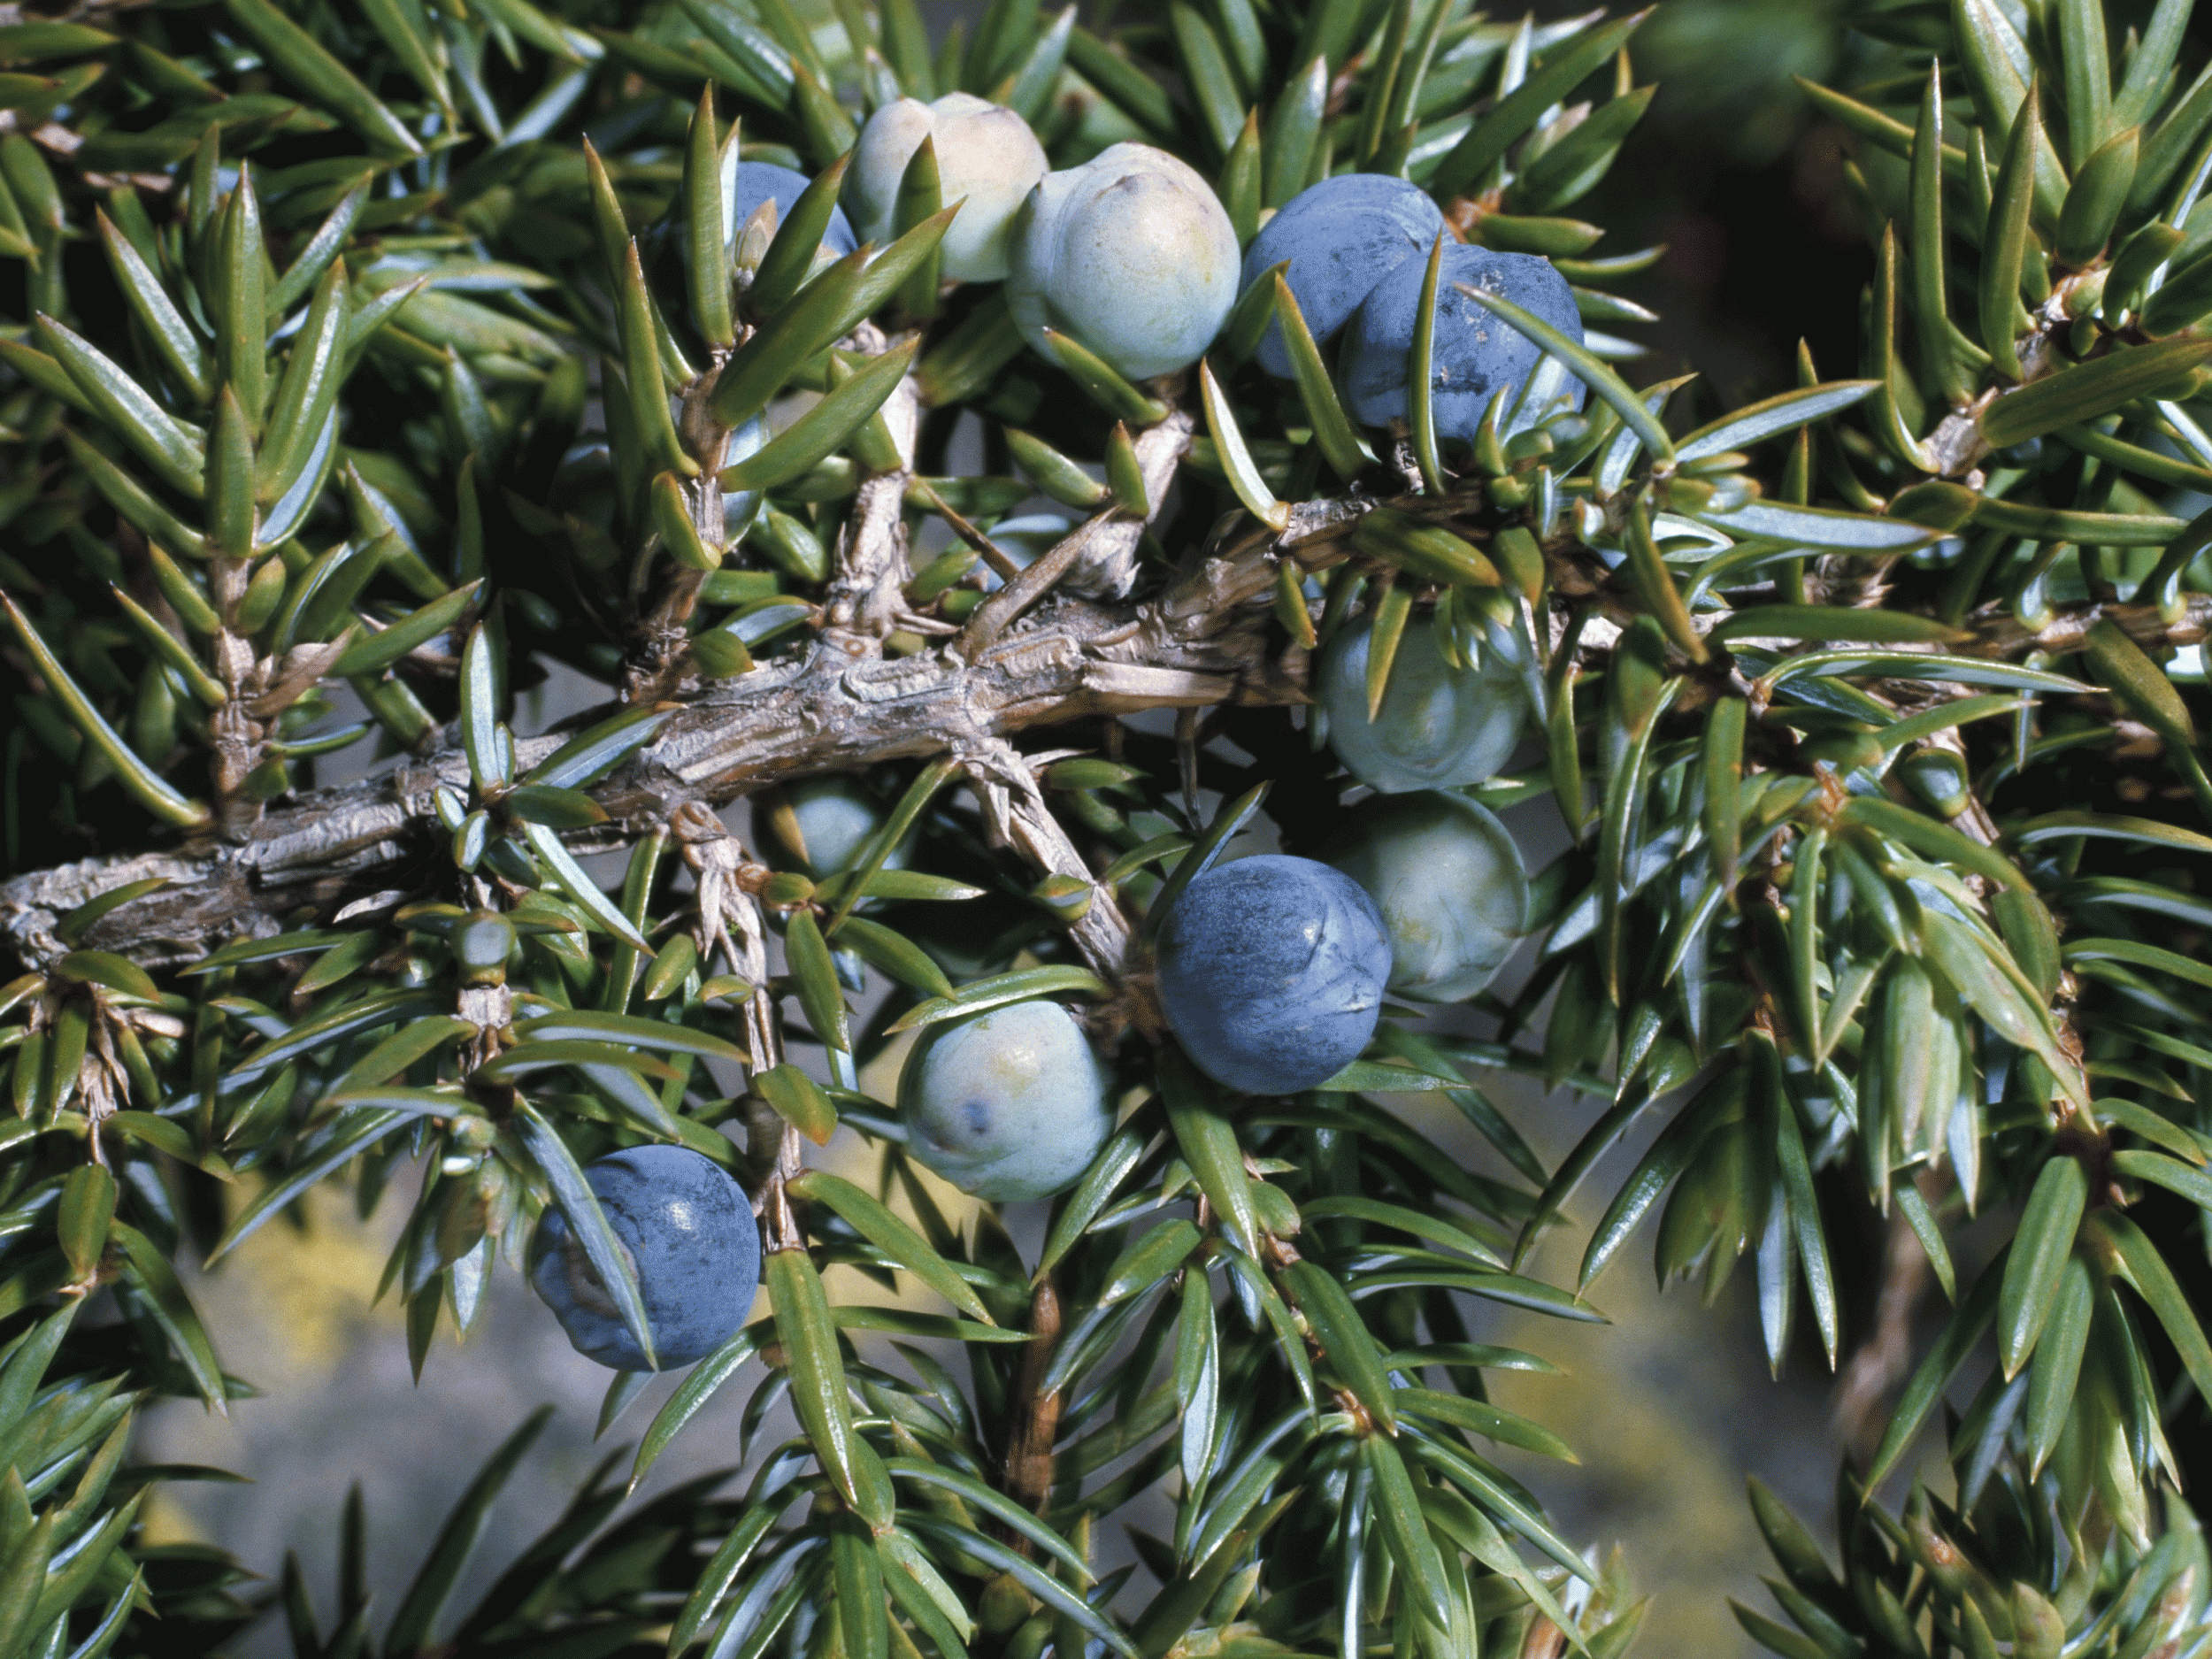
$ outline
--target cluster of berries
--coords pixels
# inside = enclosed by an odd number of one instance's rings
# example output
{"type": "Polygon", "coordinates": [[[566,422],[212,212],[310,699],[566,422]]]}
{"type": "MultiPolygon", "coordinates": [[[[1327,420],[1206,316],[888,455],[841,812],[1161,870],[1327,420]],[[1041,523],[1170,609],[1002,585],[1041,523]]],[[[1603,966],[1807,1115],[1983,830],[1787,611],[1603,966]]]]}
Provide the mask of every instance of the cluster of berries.
{"type": "MultiPolygon", "coordinates": [[[[1317,341],[1336,338],[1338,389],[1354,418],[1379,428],[1408,416],[1407,368],[1431,254],[1441,240],[1431,400],[1440,436],[1471,439],[1498,390],[1519,388],[1546,364],[1537,348],[1462,292],[1468,286],[1501,295],[1573,337],[1581,334],[1571,290],[1547,260],[1458,243],[1425,192],[1397,177],[1349,173],[1315,183],[1268,219],[1242,255],[1226,211],[1202,177],[1164,150],[1120,142],[1079,167],[1052,172],[1033,134],[1014,111],[957,92],[927,104],[904,98],[876,111],[861,134],[825,249],[839,256],[891,234],[902,181],[925,140],[932,145],[942,200],[963,204],[941,247],[942,274],[959,282],[1003,281],[1011,313],[1033,345],[1049,355],[1047,330],[1066,333],[1133,380],[1180,372],[1212,344],[1242,288],[1279,266],[1317,341]]],[[[1387,995],[1434,1003],[1463,1000],[1486,987],[1526,929],[1530,884],[1512,837],[1491,812],[1459,791],[1494,775],[1522,737],[1527,712],[1523,650],[1508,633],[1488,628],[1477,660],[1456,666],[1425,628],[1402,636],[1381,704],[1371,716],[1366,683],[1371,625],[1363,620],[1340,634],[1316,667],[1317,710],[1338,761],[1374,793],[1348,813],[1325,861],[1266,853],[1220,863],[1186,887],[1156,934],[1156,987],[1169,1027],[1195,1065],[1229,1090],[1274,1096],[1315,1088],[1358,1056],[1371,1038],[1387,995]]],[[[897,1102],[914,1156],[956,1187],[991,1202],[1043,1200],[1076,1182],[1113,1129],[1111,1075],[1071,1009],[1039,999],[927,1026],[906,1057],[897,1102]]],[[[662,1366],[691,1363],[728,1338],[748,1312],[760,1276],[759,1233],[742,1189],[718,1164],[687,1148],[644,1146],[597,1160],[585,1173],[634,1268],[662,1366]]],[[[540,1227],[531,1277],[581,1352],[618,1369],[646,1363],[561,1213],[540,1227]]],[[[833,777],[797,786],[778,805],[784,839],[817,872],[836,869],[875,833],[881,810],[856,780],[833,777]]],[[[764,201],[787,214],[809,181],[788,169],[749,162],[735,169],[725,222],[742,227],[764,201]]],[[[1273,325],[1256,353],[1263,369],[1289,379],[1293,365],[1273,325]]],[[[1545,403],[1581,405],[1581,385],[1564,380],[1545,403]]]]}

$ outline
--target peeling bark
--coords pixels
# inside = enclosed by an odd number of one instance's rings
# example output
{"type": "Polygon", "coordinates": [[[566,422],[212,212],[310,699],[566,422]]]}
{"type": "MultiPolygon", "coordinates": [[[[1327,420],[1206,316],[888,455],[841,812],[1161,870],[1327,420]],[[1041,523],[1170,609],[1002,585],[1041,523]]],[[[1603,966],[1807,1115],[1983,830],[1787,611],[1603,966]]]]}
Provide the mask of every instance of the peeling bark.
{"type": "MultiPolygon", "coordinates": [[[[568,839],[579,852],[610,850],[667,823],[687,803],[715,809],[773,782],[945,754],[995,760],[1008,736],[1026,728],[1156,707],[1302,701],[1302,686],[1267,660],[1265,642],[1276,546],[1316,566],[1342,557],[1335,541],[1356,515],[1311,512],[1280,539],[1260,534],[1225,557],[1202,559],[1146,603],[1104,604],[1052,594],[971,661],[946,644],[902,658],[887,658],[866,634],[827,630],[807,654],[692,690],[656,742],[593,791],[611,822],[568,839]]],[[[65,949],[50,930],[65,912],[124,883],[160,876],[169,885],[103,917],[82,942],[157,968],[194,961],[228,939],[271,934],[377,890],[429,886],[451,875],[432,799],[439,784],[468,792],[467,762],[450,733],[439,749],[355,783],[273,803],[241,842],[191,841],[172,849],[90,859],[17,877],[0,886],[0,949],[30,968],[51,964],[65,949]]],[[[557,738],[518,739],[518,764],[526,769],[557,747],[557,738]]],[[[1051,852],[1053,870],[1074,856],[1072,848],[1051,852]]]]}
{"type": "MultiPolygon", "coordinates": [[[[1371,503],[1328,499],[1297,504],[1279,537],[1248,521],[1141,603],[1080,598],[1069,592],[1069,572],[1099,572],[1101,549],[1134,549],[1141,526],[1108,512],[1078,527],[1063,544],[1059,579],[1021,598],[987,636],[972,626],[904,658],[883,656],[878,631],[894,626],[906,563],[895,503],[903,475],[886,472],[880,512],[864,503],[830,613],[849,619],[826,626],[806,655],[680,691],[680,709],[653,745],[593,791],[611,821],[567,839],[581,853],[613,849],[663,825],[688,803],[716,809],[765,786],[818,774],[949,754],[1002,787],[1011,780],[1012,733],[1088,717],[1225,703],[1282,704],[1304,702],[1306,658],[1294,650],[1271,657],[1267,644],[1276,563],[1286,557],[1312,571],[1345,558],[1344,540],[1371,503]]],[[[268,809],[242,841],[91,859],[19,876],[0,886],[0,950],[28,968],[49,965],[66,949],[50,931],[65,912],[126,882],[159,876],[169,885],[101,918],[82,942],[157,968],[194,961],[228,939],[272,933],[371,893],[449,879],[432,795],[440,783],[467,793],[467,764],[450,733],[440,748],[349,786],[303,795],[268,809]]],[[[2108,617],[2151,649],[2212,637],[2212,596],[2193,596],[2170,618],[2150,606],[2090,603],[2063,608],[2039,631],[1993,612],[1969,619],[1977,639],[1950,649],[2002,659],[2078,649],[2091,626],[2108,617]]],[[[1033,797],[1034,784],[1005,795],[1001,829],[1041,872],[1086,876],[1079,856],[1033,797]]],[[[1156,511],[1191,431],[1172,417],[1137,440],[1156,511]]],[[[1110,930],[1127,926],[1108,904],[1076,926],[1079,944],[1094,961],[1119,959],[1110,930]]],[[[1577,564],[1573,589],[1632,615],[1633,598],[1577,564]]],[[[542,737],[517,743],[525,769],[558,744],[542,737]]]]}
{"type": "MultiPolygon", "coordinates": [[[[1018,851],[1031,864],[1048,875],[1068,876],[1089,883],[1093,873],[1047,803],[1029,764],[1010,743],[999,737],[981,750],[960,757],[984,803],[986,817],[995,837],[1018,851]]],[[[1070,935],[1088,963],[1102,972],[1118,975],[1127,959],[1133,933],[1112,894],[1094,885],[1087,909],[1069,924],[1070,935]]]]}
{"type": "MultiPolygon", "coordinates": [[[[897,624],[906,584],[911,578],[903,513],[904,493],[912,475],[911,461],[919,428],[920,405],[916,376],[909,372],[878,412],[897,449],[902,465],[866,474],[860,481],[847,534],[824,604],[825,632],[833,639],[855,634],[865,641],[879,641],[897,624]]],[[[886,345],[878,335],[864,342],[864,348],[880,352],[886,345]]]]}

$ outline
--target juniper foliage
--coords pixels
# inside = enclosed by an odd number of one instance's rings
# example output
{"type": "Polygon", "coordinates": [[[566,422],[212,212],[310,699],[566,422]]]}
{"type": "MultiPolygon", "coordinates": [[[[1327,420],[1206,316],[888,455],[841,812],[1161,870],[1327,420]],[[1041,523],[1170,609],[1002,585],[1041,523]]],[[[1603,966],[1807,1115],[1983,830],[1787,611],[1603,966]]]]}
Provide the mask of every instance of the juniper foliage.
{"type": "Polygon", "coordinates": [[[1448,0],[1179,0],[1099,24],[1000,0],[933,53],[912,2],[240,0],[134,8],[94,1],[0,24],[0,566],[14,695],[4,753],[7,1117],[0,1119],[0,1653],[204,1653],[262,1607],[236,1563],[140,1539],[131,1417],[150,1398],[239,1396],[180,1278],[333,1180],[364,1206],[420,1171],[383,1288],[403,1300],[416,1364],[557,1205],[649,1347],[641,1305],[579,1167],[618,1145],[682,1143],[739,1171],[762,1210],[769,1311],[710,1357],[473,1609],[449,1608],[461,1559],[542,1418],[495,1449],[388,1618],[367,1607],[355,1506],[334,1626],[290,1569],[274,1595],[298,1654],[1096,1655],[1621,1654],[1643,1609],[1483,1447],[1566,1453],[1553,1432],[1487,1403],[1483,1374],[1543,1362],[1471,1340],[1465,1297],[1588,1321],[1590,1285],[1651,1216],[1661,1277],[1752,1271],[1775,1365],[1803,1318],[1832,1364],[1844,1350],[1837,1215],[1848,1206],[1910,1227],[1954,1310],[1839,1504],[1839,1565],[1762,1489],[1751,1496],[1782,1573],[1745,1628],[1785,1656],[2202,1654],[2212,1572],[2170,1440],[2212,1394],[2193,1209],[2212,1207],[2207,774],[2198,749],[2212,523],[2162,511],[2171,491],[2212,492],[2202,319],[2212,313],[2212,77],[2185,61],[2188,0],[2160,0],[2122,37],[2099,0],[1956,0],[1862,7],[1863,85],[1805,90],[1852,140],[1844,185],[1878,254],[1856,379],[1820,378],[1686,430],[1681,380],[1632,387],[1639,252],[1573,216],[1644,113],[1626,16],[1515,26],[1448,0]],[[1471,242],[1551,257],[1576,287],[1585,342],[1497,306],[1553,363],[1458,446],[1417,398],[1404,430],[1360,433],[1271,276],[1253,285],[1195,373],[1133,386],[1071,339],[1026,349],[995,286],[936,280],[949,208],[918,167],[874,257],[812,258],[864,111],[960,88],[1016,108],[1064,166],[1125,137],[1169,148],[1213,179],[1241,239],[1309,181],[1354,168],[1411,177],[1471,242]],[[1378,700],[1409,626],[1463,662],[1492,626],[1520,641],[1541,753],[1476,798],[1554,803],[1572,846],[1536,879],[1534,970],[1477,1042],[1394,1010],[1365,1057],[1297,1098],[1240,1101],[1201,1078],[1164,1038],[1145,942],[1173,895],[1263,811],[1294,850],[1326,837],[1343,792],[1305,696],[1315,650],[1365,616],[1378,700]],[[1025,1262],[995,1215],[950,1227],[860,1075],[902,1030],[1040,994],[1086,1004],[1132,1109],[1025,1262]],[[863,776],[885,822],[844,868],[810,875],[730,833],[716,809],[831,772],[863,776]],[[801,1423],[733,1494],[694,1482],[623,1516],[624,1491],[726,1389],[801,1423]],[[1548,1168],[1485,1091],[1511,1072],[1606,1103],[1579,1147],[1548,1168]],[[725,223],[720,179],[740,157],[820,175],[781,222],[725,223]],[[1392,1105],[1417,1092],[1460,1110],[1511,1175],[1463,1168],[1392,1105]],[[595,681],[604,704],[555,733],[511,726],[548,664],[595,681]],[[1955,1478],[1891,1512],[1866,1497],[1935,1425],[1955,1478]],[[1131,1533],[1153,1590],[1094,1571],[1102,1533],[1164,1492],[1171,1534],[1131,1533]],[[1076,516],[1025,570],[989,532],[1037,492],[1076,516]],[[1521,1271],[1579,1195],[1598,1213],[1572,1285],[1521,1271]],[[841,1125],[880,1148],[878,1191],[806,1165],[841,1125]],[[1617,1191],[1578,1194],[1599,1154],[1646,1118],[1664,1127],[1617,1191]],[[831,1303],[831,1264],[917,1291],[919,1311],[831,1303]],[[1978,1215],[2016,1216],[2008,1245],[1970,1278],[1946,1241],[1978,1215]],[[319,788],[316,759],[371,735],[394,764],[319,788]],[[823,396],[763,448],[740,434],[790,390],[823,396]],[[1245,361],[1271,319],[1292,336],[1293,384],[1245,361]],[[983,470],[950,472],[955,426],[974,416],[983,470]],[[608,893],[578,859],[619,848],[628,875],[608,893]]]}

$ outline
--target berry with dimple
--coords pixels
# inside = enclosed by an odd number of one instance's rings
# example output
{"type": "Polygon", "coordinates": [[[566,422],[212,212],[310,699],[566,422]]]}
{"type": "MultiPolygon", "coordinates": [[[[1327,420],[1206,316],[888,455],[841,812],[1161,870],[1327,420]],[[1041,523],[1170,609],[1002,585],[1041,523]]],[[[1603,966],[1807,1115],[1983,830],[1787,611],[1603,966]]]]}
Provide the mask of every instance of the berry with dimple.
{"type": "Polygon", "coordinates": [[[1503,823],[1480,804],[1452,793],[1425,793],[1371,797],[1354,809],[1333,841],[1331,863],[1358,883],[1376,902],[1390,940],[1393,961],[1389,989],[1409,998],[1439,1002],[1462,1001],[1486,988],[1526,931],[1531,886],[1517,847],[1503,823]]]}
{"type": "Polygon", "coordinates": [[[860,236],[880,246],[892,240],[898,192],[907,166],[926,137],[933,140],[943,204],[963,204],[941,243],[941,275],[960,281],[1000,280],[1008,274],[1008,246],[1013,219],[1031,190],[1049,170],[1045,153],[1026,122],[1016,111],[967,93],[953,92],[927,104],[907,96],[885,104],[872,115],[860,134],[844,191],[860,236]]]}
{"type": "MultiPolygon", "coordinates": [[[[1349,173],[1325,179],[1300,193],[1262,227],[1244,255],[1239,288],[1248,287],[1274,265],[1288,260],[1285,277],[1311,334],[1318,343],[1333,335],[1381,280],[1409,259],[1425,259],[1444,227],[1442,214],[1429,194],[1405,180],[1385,174],[1349,173]]],[[[1288,378],[1293,371],[1279,324],[1271,322],[1254,355],[1262,366],[1275,376],[1288,378]]]]}
{"type": "MultiPolygon", "coordinates": [[[[760,797],[761,817],[777,841],[809,875],[818,879],[851,865],[887,818],[884,804],[859,780],[848,774],[829,774],[797,783],[760,797]]],[[[887,867],[903,867],[906,848],[903,841],[887,857],[887,867]]]]}
{"type": "Polygon", "coordinates": [[[1509,760],[1523,733],[1529,704],[1521,669],[1505,635],[1489,629],[1479,667],[1458,668],[1447,660],[1427,621],[1417,618],[1405,626],[1376,718],[1369,720],[1366,680],[1373,622],[1366,618],[1341,631],[1323,653],[1316,676],[1317,697],[1325,713],[1329,746],[1352,775],[1380,792],[1396,793],[1472,785],[1494,775],[1509,760]]]}
{"type": "MultiPolygon", "coordinates": [[[[758,1228],[749,1201],[736,1181],[715,1162],[687,1148],[656,1144],[618,1151],[586,1165],[583,1174],[634,1271],[660,1368],[689,1364],[714,1350],[741,1328],[760,1282],[761,1251],[758,1228]]],[[[548,1210],[532,1247],[529,1279],[537,1294],[551,1307],[578,1352],[613,1370],[645,1371],[648,1363],[561,1210],[548,1210]]]]}
{"type": "MultiPolygon", "coordinates": [[[[810,182],[804,174],[769,162],[740,162],[724,192],[724,222],[733,246],[762,202],[772,199],[775,202],[779,226],[787,217],[810,182]]],[[[858,244],[842,209],[833,208],[820,246],[839,257],[855,251],[858,244]]]]}
{"type": "Polygon", "coordinates": [[[899,1086],[899,1105],[909,1133],[909,1149],[928,1168],[969,1194],[995,1202],[1022,1202],[1050,1196],[1079,1179],[1112,1130],[1114,1118],[1107,1099],[1107,1076],[1074,1015],[1057,1002],[1031,1000],[926,1026],[905,1062],[899,1086]]]}
{"type": "MultiPolygon", "coordinates": [[[[1517,392],[1546,358],[1535,344],[1461,289],[1462,284],[1499,296],[1578,342],[1584,335],[1573,295],[1567,282],[1545,257],[1448,244],[1440,268],[1432,351],[1432,407],[1440,437],[1471,440],[1494,393],[1502,387],[1517,392]]],[[[1425,260],[1408,260],[1379,280],[1351,315],[1340,350],[1337,380],[1346,408],[1356,419],[1375,427],[1408,416],[1408,370],[1426,269],[1425,260]]],[[[1581,382],[1555,367],[1547,373],[1559,379],[1559,395],[1571,407],[1580,409],[1586,391],[1581,382]]]]}
{"type": "Polygon", "coordinates": [[[1283,855],[1259,855],[1218,866],[1189,883],[1164,920],[1157,940],[1157,987],[1167,1021],[1195,1064],[1217,1082],[1248,1093],[1282,1095],[1315,1087],[1358,1056],[1373,1033],[1392,964],[1383,920],[1373,901],[1354,879],[1322,863],[1283,855]]]}
{"type": "Polygon", "coordinates": [[[1179,158],[1148,145],[1122,142],[1078,168],[1048,173],[1029,195],[1015,221],[1006,293],[1013,317],[1030,344],[1050,359],[1044,330],[1064,332],[1133,380],[1185,369],[1213,342],[1236,298],[1240,247],[1227,213],[1207,180],[1179,158]]]}

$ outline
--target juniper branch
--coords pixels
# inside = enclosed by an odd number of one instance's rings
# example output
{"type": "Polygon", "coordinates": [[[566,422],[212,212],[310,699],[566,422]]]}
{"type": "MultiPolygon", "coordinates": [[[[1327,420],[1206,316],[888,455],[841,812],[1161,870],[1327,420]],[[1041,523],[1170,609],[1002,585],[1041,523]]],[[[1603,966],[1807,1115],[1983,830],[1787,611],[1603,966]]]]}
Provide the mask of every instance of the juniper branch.
{"type": "MultiPolygon", "coordinates": [[[[1296,653],[1270,656],[1268,603],[1279,557],[1316,571],[1348,557],[1344,539],[1371,503],[1326,498],[1299,504],[1281,536],[1256,525],[1193,558],[1156,595],[1141,602],[1078,598],[1056,587],[969,659],[956,641],[899,659],[885,657],[870,635],[835,629],[803,656],[677,691],[678,711],[653,745],[593,791],[611,821],[570,838],[579,852],[610,851],[650,831],[687,802],[716,808],[771,784],[897,760],[985,756],[1014,733],[1086,718],[1224,703],[1258,705],[1303,702],[1305,664],[1296,653]]],[[[124,883],[159,876],[169,885],[101,918],[84,941],[154,968],[194,960],[226,939],[275,933],[302,908],[326,913],[365,894],[431,881],[439,852],[433,792],[439,784],[466,789],[467,764],[450,733],[427,754],[350,785],[304,794],[267,811],[243,842],[188,841],[175,848],[81,860],[0,883],[0,948],[26,967],[50,964],[65,950],[51,928],[70,910],[124,883]]],[[[2038,630],[1996,613],[1969,618],[1975,638],[1954,649],[1998,659],[2075,649],[2096,621],[2108,617],[2146,647],[2191,644],[2212,636],[2212,596],[2190,595],[2170,618],[2151,605],[2089,603],[2062,606],[2038,630]]],[[[1179,455],[1188,436],[1169,422],[1139,440],[1151,480],[1148,440],[1179,455]]],[[[546,736],[518,745],[525,768],[558,745],[546,736]]],[[[1087,570],[1100,526],[1078,526],[1087,570]]]]}
{"type": "MultiPolygon", "coordinates": [[[[1155,708],[1302,701],[1301,680],[1268,659],[1266,602],[1278,549],[1316,568],[1340,559],[1351,517],[1333,503],[1315,503],[1279,538],[1263,535],[1182,571],[1157,596],[1141,603],[1087,601],[1055,594],[972,661],[944,649],[890,659],[852,635],[819,641],[805,655],[680,692],[676,713],[654,743],[593,791],[611,821],[571,839],[579,852],[610,851],[664,824],[687,802],[717,808],[767,785],[895,760],[985,753],[994,741],[1029,728],[1155,708]]],[[[349,785],[307,793],[266,812],[246,840],[97,857],[19,876],[0,886],[0,948],[26,966],[51,964],[65,949],[51,929],[68,910],[121,884],[159,876],[168,885],[104,917],[84,941],[156,968],[196,960],[225,939],[275,933],[303,907],[326,914],[364,895],[434,882],[442,853],[433,794],[441,784],[466,791],[469,772],[455,733],[428,753],[349,785]]],[[[550,752],[560,740],[540,736],[517,745],[524,769],[550,752]]]]}

